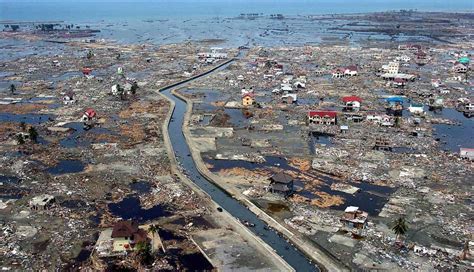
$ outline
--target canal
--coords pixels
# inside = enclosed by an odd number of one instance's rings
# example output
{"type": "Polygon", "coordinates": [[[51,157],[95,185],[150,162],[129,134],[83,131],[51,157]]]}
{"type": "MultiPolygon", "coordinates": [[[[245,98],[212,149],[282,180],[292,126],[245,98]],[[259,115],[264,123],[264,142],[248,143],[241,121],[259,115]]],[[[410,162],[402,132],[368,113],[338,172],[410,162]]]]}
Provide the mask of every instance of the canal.
{"type": "MultiPolygon", "coordinates": [[[[237,219],[255,224],[255,227],[249,228],[254,234],[258,236],[271,247],[291,266],[298,271],[319,271],[319,269],[301,252],[292,245],[284,238],[274,231],[269,229],[267,225],[241,203],[202,176],[197,169],[182,131],[182,127],[187,107],[185,102],[171,94],[172,90],[178,87],[182,87],[192,80],[163,89],[160,92],[175,102],[175,108],[169,126],[169,135],[177,160],[184,170],[183,171],[193,182],[210,195],[213,200],[237,219]]],[[[218,68],[198,77],[205,76],[209,74],[226,68],[232,62],[230,62],[218,68]]]]}

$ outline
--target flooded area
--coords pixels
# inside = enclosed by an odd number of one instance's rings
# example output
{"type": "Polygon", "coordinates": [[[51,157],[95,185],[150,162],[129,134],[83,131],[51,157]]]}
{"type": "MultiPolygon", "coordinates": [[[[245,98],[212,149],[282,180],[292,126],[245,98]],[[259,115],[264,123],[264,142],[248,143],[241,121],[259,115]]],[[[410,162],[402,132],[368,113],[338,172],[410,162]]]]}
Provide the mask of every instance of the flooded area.
{"type": "Polygon", "coordinates": [[[111,213],[116,216],[125,220],[133,219],[139,222],[144,222],[166,216],[172,214],[159,204],[148,209],[141,208],[139,197],[133,195],[129,195],[119,202],[117,203],[112,203],[108,204],[108,208],[111,213]]]}
{"type": "Polygon", "coordinates": [[[440,138],[440,145],[442,149],[451,152],[458,153],[460,148],[474,148],[474,118],[468,118],[462,113],[452,109],[447,108],[442,110],[441,112],[433,113],[433,117],[439,117],[455,121],[457,124],[453,125],[439,124],[435,124],[433,125],[435,132],[433,133],[434,137],[440,138]]]}
{"type": "Polygon", "coordinates": [[[45,171],[53,175],[59,175],[76,173],[81,172],[84,170],[85,166],[81,161],[77,160],[60,160],[59,163],[54,166],[47,169],[45,171]]]}
{"type": "Polygon", "coordinates": [[[29,124],[34,125],[38,125],[40,124],[49,122],[54,121],[54,117],[53,115],[45,114],[14,114],[10,113],[0,112],[0,122],[12,122],[29,124]]]}

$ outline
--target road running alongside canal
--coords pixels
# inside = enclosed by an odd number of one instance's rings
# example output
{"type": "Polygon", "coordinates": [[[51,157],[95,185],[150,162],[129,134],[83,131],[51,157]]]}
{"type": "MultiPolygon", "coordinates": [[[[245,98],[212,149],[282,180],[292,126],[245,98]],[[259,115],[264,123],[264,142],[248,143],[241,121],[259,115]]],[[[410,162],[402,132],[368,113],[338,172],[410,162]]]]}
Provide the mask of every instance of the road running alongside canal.
{"type": "Polygon", "coordinates": [[[232,60],[216,68],[184,82],[163,88],[160,92],[175,103],[175,107],[168,128],[169,136],[178,164],[182,166],[182,172],[186,174],[191,180],[203,190],[219,205],[233,216],[242,222],[246,221],[256,226],[248,228],[266,243],[291,266],[297,271],[319,271],[318,267],[313,263],[301,252],[292,245],[284,238],[274,231],[268,228],[267,224],[261,220],[241,203],[214,184],[206,179],[197,169],[186,141],[183,133],[182,128],[188,104],[171,93],[172,90],[185,85],[192,81],[210,74],[224,69],[234,61],[232,60]]]}

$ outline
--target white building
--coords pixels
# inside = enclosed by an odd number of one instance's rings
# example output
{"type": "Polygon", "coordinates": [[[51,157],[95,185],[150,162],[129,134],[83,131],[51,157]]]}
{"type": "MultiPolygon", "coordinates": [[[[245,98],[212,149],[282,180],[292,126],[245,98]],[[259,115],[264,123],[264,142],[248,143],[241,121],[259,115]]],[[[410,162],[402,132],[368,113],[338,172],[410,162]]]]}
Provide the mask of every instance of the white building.
{"type": "Polygon", "coordinates": [[[388,65],[383,65],[382,68],[383,71],[389,74],[397,74],[399,73],[400,63],[397,61],[392,61],[391,63],[390,61],[388,65]]]}

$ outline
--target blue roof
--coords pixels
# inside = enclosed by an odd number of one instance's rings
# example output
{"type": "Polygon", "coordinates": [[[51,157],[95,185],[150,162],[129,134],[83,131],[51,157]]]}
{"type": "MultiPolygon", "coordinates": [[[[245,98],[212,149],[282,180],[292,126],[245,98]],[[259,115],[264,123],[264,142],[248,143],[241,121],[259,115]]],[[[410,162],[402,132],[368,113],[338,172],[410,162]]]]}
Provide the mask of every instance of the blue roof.
{"type": "Polygon", "coordinates": [[[403,103],[404,99],[402,97],[398,97],[394,96],[395,97],[390,97],[386,98],[386,101],[390,103],[395,103],[400,102],[398,103],[403,103]]]}

